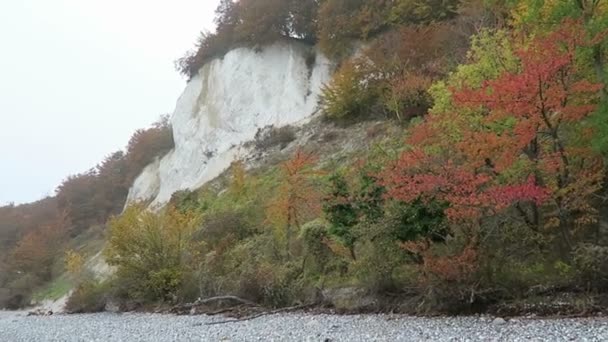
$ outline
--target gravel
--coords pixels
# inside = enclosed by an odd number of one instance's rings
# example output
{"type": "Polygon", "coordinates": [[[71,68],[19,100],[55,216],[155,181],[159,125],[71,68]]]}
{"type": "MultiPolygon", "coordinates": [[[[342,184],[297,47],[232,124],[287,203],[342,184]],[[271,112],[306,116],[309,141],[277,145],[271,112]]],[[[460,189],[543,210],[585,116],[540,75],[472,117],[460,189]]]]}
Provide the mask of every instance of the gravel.
{"type": "Polygon", "coordinates": [[[504,324],[494,324],[494,317],[471,317],[425,318],[390,315],[364,315],[348,316],[293,314],[266,316],[245,322],[215,325],[204,324],[223,319],[219,317],[155,315],[151,314],[131,314],[55,315],[47,317],[26,317],[24,313],[0,312],[0,340],[9,342],[32,341],[313,341],[329,342],[346,341],[608,341],[608,320],[604,318],[566,319],[547,320],[522,318],[506,320],[504,324]]]}

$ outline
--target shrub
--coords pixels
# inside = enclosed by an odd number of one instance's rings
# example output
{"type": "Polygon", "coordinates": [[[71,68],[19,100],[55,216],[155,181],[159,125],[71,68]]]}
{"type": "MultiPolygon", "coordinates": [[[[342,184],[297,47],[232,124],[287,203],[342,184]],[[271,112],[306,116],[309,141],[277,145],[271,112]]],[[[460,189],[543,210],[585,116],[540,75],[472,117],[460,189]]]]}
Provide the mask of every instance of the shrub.
{"type": "Polygon", "coordinates": [[[185,213],[173,208],[168,208],[159,213],[153,213],[138,205],[130,206],[120,217],[115,218],[110,221],[110,234],[106,257],[109,264],[117,267],[117,281],[123,285],[130,298],[141,302],[166,301],[172,301],[179,298],[179,291],[183,277],[190,276],[195,265],[198,252],[198,245],[192,238],[194,232],[198,227],[199,219],[195,212],[185,213]]]}
{"type": "Polygon", "coordinates": [[[263,150],[267,150],[273,147],[278,146],[283,149],[290,143],[296,139],[296,130],[293,126],[287,125],[288,126],[278,127],[278,128],[273,126],[263,130],[259,130],[256,134],[255,139],[255,143],[257,148],[263,150]]]}
{"type": "Polygon", "coordinates": [[[316,217],[320,211],[319,200],[319,195],[314,180],[315,176],[319,176],[319,171],[314,169],[317,160],[315,155],[298,149],[290,160],[284,162],[281,166],[281,175],[280,184],[277,189],[275,196],[268,202],[266,212],[266,222],[273,228],[273,232],[276,240],[285,244],[285,255],[288,259],[292,254],[292,243],[298,234],[302,224],[316,217]]]}
{"type": "Polygon", "coordinates": [[[81,254],[73,250],[68,250],[65,254],[65,268],[68,274],[74,281],[78,282],[83,276],[85,270],[84,266],[85,260],[81,254]]]}
{"type": "Polygon", "coordinates": [[[164,302],[173,302],[177,301],[179,291],[182,287],[183,271],[178,267],[167,267],[159,270],[151,271],[149,273],[149,277],[146,286],[149,290],[153,292],[155,299],[159,299],[164,302]]]}
{"type": "Polygon", "coordinates": [[[331,81],[323,87],[320,99],[322,112],[330,119],[358,119],[363,117],[370,116],[373,112],[373,107],[379,94],[379,90],[375,82],[376,75],[370,73],[366,62],[362,59],[356,59],[356,60],[345,62],[341,67],[334,75],[331,81]]]}
{"type": "Polygon", "coordinates": [[[87,280],[79,284],[67,300],[65,308],[68,313],[93,313],[105,311],[107,287],[103,284],[91,280],[87,280]]]}
{"type": "Polygon", "coordinates": [[[303,225],[301,234],[304,245],[304,250],[306,261],[307,270],[310,275],[319,275],[324,273],[332,256],[332,251],[328,247],[326,242],[329,236],[327,224],[319,220],[315,220],[303,225]]]}
{"type": "Polygon", "coordinates": [[[169,203],[180,211],[187,212],[191,211],[204,210],[205,208],[200,201],[198,192],[187,190],[182,190],[174,192],[172,195],[169,203]]]}
{"type": "Polygon", "coordinates": [[[403,271],[400,267],[407,265],[410,261],[407,255],[391,237],[386,235],[385,232],[388,228],[379,223],[368,228],[368,232],[376,235],[375,237],[361,241],[357,247],[357,259],[352,266],[352,273],[355,277],[361,286],[375,293],[390,292],[398,292],[407,285],[413,285],[416,281],[416,277],[409,274],[402,274],[398,271],[403,271]]]}
{"type": "Polygon", "coordinates": [[[208,296],[230,293],[271,306],[279,306],[292,304],[298,297],[301,289],[302,262],[299,258],[285,262],[282,254],[281,247],[269,233],[249,238],[233,245],[227,249],[217,246],[214,251],[208,254],[200,269],[200,281],[201,295],[208,296]]]}
{"type": "Polygon", "coordinates": [[[578,274],[584,286],[595,289],[605,289],[608,284],[608,247],[587,243],[579,244],[574,251],[574,260],[575,270],[578,274]]]}
{"type": "Polygon", "coordinates": [[[246,211],[236,208],[231,208],[216,212],[212,212],[206,215],[201,225],[201,230],[196,234],[207,243],[213,246],[219,244],[222,240],[231,239],[241,240],[251,235],[254,231],[256,227],[252,227],[252,223],[248,220],[246,211]]]}
{"type": "Polygon", "coordinates": [[[24,307],[29,304],[29,293],[25,293],[18,291],[13,291],[9,289],[0,289],[1,293],[0,294],[0,308],[4,309],[13,310],[18,310],[24,307]]]}

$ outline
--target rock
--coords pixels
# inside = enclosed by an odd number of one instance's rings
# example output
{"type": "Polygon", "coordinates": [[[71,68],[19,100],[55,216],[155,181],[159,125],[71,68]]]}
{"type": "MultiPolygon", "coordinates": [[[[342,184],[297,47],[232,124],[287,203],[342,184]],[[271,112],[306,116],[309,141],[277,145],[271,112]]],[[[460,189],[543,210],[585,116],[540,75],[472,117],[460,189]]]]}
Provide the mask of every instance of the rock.
{"type": "Polygon", "coordinates": [[[494,325],[504,325],[508,322],[506,320],[500,317],[498,317],[496,318],[492,321],[493,326],[494,325]]]}
{"type": "Polygon", "coordinates": [[[114,313],[118,313],[121,312],[121,309],[119,304],[115,301],[111,300],[107,300],[105,306],[104,310],[108,312],[114,313]]]}

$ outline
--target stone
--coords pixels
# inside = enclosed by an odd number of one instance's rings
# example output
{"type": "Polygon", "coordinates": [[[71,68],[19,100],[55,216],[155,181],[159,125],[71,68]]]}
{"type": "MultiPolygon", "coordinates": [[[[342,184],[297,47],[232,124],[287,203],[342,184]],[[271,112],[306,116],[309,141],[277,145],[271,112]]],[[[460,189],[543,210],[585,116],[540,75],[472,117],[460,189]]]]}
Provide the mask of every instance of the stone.
{"type": "Polygon", "coordinates": [[[493,326],[494,325],[504,325],[508,322],[506,320],[500,317],[498,317],[496,318],[492,321],[493,326]]]}
{"type": "Polygon", "coordinates": [[[111,300],[107,300],[105,305],[104,309],[106,312],[117,313],[121,312],[120,305],[115,301],[111,300]]]}

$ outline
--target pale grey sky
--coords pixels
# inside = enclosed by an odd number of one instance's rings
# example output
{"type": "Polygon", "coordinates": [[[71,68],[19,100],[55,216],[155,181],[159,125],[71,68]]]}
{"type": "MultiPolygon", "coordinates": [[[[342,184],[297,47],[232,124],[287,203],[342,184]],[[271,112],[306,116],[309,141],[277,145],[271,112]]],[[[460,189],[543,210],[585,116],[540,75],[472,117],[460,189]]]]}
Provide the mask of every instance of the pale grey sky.
{"type": "Polygon", "coordinates": [[[185,85],[185,81],[174,69],[172,62],[193,46],[199,31],[213,28],[212,21],[217,0],[0,0],[0,204],[29,202],[53,194],[55,188],[66,176],[84,171],[95,165],[110,153],[124,147],[135,129],[145,127],[157,119],[161,114],[171,112],[178,97],[185,85]]]}

